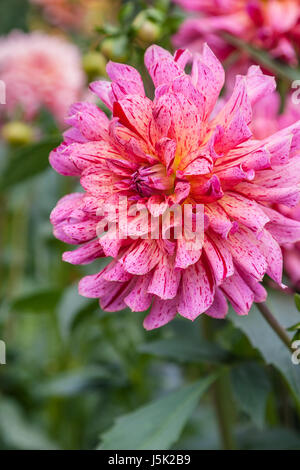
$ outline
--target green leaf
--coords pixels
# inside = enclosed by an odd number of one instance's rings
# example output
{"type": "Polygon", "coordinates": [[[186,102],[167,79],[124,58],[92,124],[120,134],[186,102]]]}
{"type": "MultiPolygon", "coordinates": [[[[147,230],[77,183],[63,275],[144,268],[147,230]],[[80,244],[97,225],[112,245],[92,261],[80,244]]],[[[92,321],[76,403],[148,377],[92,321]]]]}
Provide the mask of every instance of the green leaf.
{"type": "Polygon", "coordinates": [[[25,295],[16,299],[12,301],[11,308],[18,312],[29,312],[38,313],[46,311],[53,311],[58,303],[60,298],[62,294],[62,291],[58,289],[53,289],[47,290],[40,291],[30,294],[25,295]]]}
{"type": "Polygon", "coordinates": [[[54,450],[58,448],[43,431],[41,428],[33,424],[31,420],[27,420],[24,416],[19,406],[13,400],[1,398],[0,405],[0,431],[3,441],[11,448],[22,450],[54,450]]]}
{"type": "Polygon", "coordinates": [[[210,362],[214,363],[223,362],[228,359],[228,353],[216,344],[212,344],[202,339],[197,341],[193,338],[172,337],[143,344],[139,348],[140,352],[151,354],[160,358],[182,363],[193,363],[210,362]]]}
{"type": "Polygon", "coordinates": [[[61,334],[65,340],[69,335],[76,318],[83,310],[88,309],[89,306],[94,306],[95,302],[83,297],[78,294],[78,282],[65,290],[57,308],[58,321],[59,323],[61,334]]]}
{"type": "Polygon", "coordinates": [[[24,0],[1,0],[0,5],[0,34],[5,34],[9,33],[13,29],[20,29],[27,30],[27,13],[29,8],[28,1],[24,0]]]}
{"type": "MultiPolygon", "coordinates": [[[[254,347],[259,350],[267,364],[271,364],[277,368],[286,379],[298,403],[300,394],[300,367],[293,365],[291,358],[291,354],[286,346],[282,342],[277,335],[263,317],[255,305],[247,316],[239,316],[233,312],[230,316],[231,321],[246,334],[254,347]]],[[[286,328],[297,321],[299,316],[294,304],[293,297],[277,292],[273,292],[269,294],[268,305],[272,313],[282,325],[286,328]]]]}
{"type": "Polygon", "coordinates": [[[246,413],[251,418],[258,428],[262,428],[265,422],[265,417],[267,401],[268,396],[271,389],[270,383],[263,367],[262,367],[256,363],[242,363],[235,366],[231,371],[231,378],[234,396],[239,405],[240,409],[246,413]]]}
{"type": "Polygon", "coordinates": [[[300,322],[298,322],[298,323],[288,328],[287,327],[287,331],[291,331],[292,332],[300,330],[300,322]]]}
{"type": "Polygon", "coordinates": [[[199,399],[216,378],[216,375],[211,375],[206,378],[172,392],[165,396],[131,413],[118,418],[114,426],[108,431],[102,435],[102,442],[98,449],[105,450],[109,450],[116,449],[120,450],[133,449],[139,450],[148,449],[148,450],[155,449],[165,450],[170,448],[178,439],[186,423],[197,405],[199,399]]]}
{"type": "Polygon", "coordinates": [[[300,312],[300,294],[296,293],[294,297],[296,306],[298,311],[300,312]]]}
{"type": "Polygon", "coordinates": [[[300,438],[298,433],[291,429],[283,428],[275,428],[271,429],[265,429],[261,431],[254,429],[239,430],[237,437],[240,449],[245,450],[296,450],[300,449],[300,438]]]}
{"type": "Polygon", "coordinates": [[[61,138],[56,136],[31,145],[27,145],[15,151],[13,155],[8,158],[7,164],[0,177],[0,190],[1,192],[10,188],[42,172],[49,167],[49,155],[52,150],[60,144],[61,138]]]}
{"type": "Polygon", "coordinates": [[[248,43],[232,35],[227,33],[223,33],[223,36],[228,43],[232,45],[238,49],[245,52],[256,62],[263,66],[274,73],[275,75],[292,82],[299,79],[299,69],[292,68],[286,65],[279,61],[272,58],[266,51],[258,49],[254,47],[248,43]]]}
{"type": "Polygon", "coordinates": [[[113,379],[111,371],[101,366],[91,366],[61,373],[43,383],[36,387],[35,393],[39,396],[44,397],[68,397],[75,396],[87,390],[94,389],[110,382],[117,381],[113,379]]]}

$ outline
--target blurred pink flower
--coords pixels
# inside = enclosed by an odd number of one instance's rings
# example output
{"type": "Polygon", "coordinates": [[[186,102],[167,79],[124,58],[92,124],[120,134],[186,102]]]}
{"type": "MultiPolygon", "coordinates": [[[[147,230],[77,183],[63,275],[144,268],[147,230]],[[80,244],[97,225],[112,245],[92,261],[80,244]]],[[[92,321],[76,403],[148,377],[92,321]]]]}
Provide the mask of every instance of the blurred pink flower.
{"type": "Polygon", "coordinates": [[[63,123],[70,105],[81,97],[84,85],[84,75],[81,68],[81,61],[79,52],[75,46],[62,39],[37,32],[29,34],[14,32],[6,37],[0,38],[0,79],[6,84],[6,105],[3,111],[8,113],[9,117],[13,117],[17,113],[21,112],[25,120],[32,120],[43,107],[48,109],[59,123],[63,123]]]}
{"type": "MultiPolygon", "coordinates": [[[[270,96],[264,98],[257,103],[253,111],[253,118],[251,128],[255,138],[262,139],[271,135],[271,134],[291,125],[300,120],[300,104],[294,102],[292,95],[289,96],[285,105],[284,113],[280,114],[280,97],[276,92],[270,96]]],[[[294,285],[300,287],[300,242],[290,243],[283,246],[283,255],[284,267],[286,272],[294,285]]],[[[300,222],[300,203],[295,207],[287,207],[280,204],[277,208],[283,215],[292,219],[300,222]]]]}
{"type": "Polygon", "coordinates": [[[251,44],[269,51],[274,57],[279,58],[293,65],[298,63],[297,54],[300,38],[300,6],[298,0],[216,0],[209,1],[200,0],[173,0],[188,11],[199,11],[199,16],[195,18],[189,18],[185,20],[179,31],[174,37],[174,43],[176,47],[188,47],[193,50],[198,50],[203,42],[207,42],[218,56],[224,60],[233,49],[222,37],[221,33],[226,32],[238,37],[251,44]]]}
{"type": "Polygon", "coordinates": [[[61,27],[73,29],[92,30],[94,26],[103,24],[103,20],[107,20],[115,15],[119,1],[120,0],[31,0],[32,3],[42,7],[48,20],[55,25],[61,27]]]}
{"type": "MultiPolygon", "coordinates": [[[[247,315],[253,302],[265,301],[267,293],[260,283],[266,273],[278,283],[282,281],[282,255],[280,245],[300,240],[300,222],[291,220],[269,206],[274,203],[293,207],[299,202],[300,138],[300,122],[263,140],[253,140],[249,126],[252,119],[252,108],[261,98],[274,92],[275,78],[263,75],[258,66],[251,67],[246,76],[237,76],[232,95],[220,110],[211,117],[224,83],[224,69],[206,44],[202,52],[193,58],[191,75],[184,73],[185,65],[192,59],[189,51],[179,50],[173,55],[158,46],[149,47],[145,55],[145,63],[154,83],[155,95],[153,101],[146,97],[141,77],[135,69],[129,66],[110,62],[106,70],[112,82],[102,81],[92,83],[91,88],[113,113],[110,121],[98,107],[90,103],[77,103],[71,109],[68,122],[71,127],[64,135],[64,143],[50,154],[51,165],[61,174],[79,177],[84,192],[65,196],[50,215],[55,236],[64,242],[81,246],[73,251],[64,253],[63,259],[73,264],[86,264],[102,257],[113,257],[106,269],[81,279],[79,291],[82,295],[99,299],[103,310],[118,311],[127,307],[136,312],[152,309],[143,322],[146,329],[157,328],[171,321],[177,313],[193,321],[202,313],[218,318],[227,316],[227,299],[239,315],[247,315]],[[141,238],[113,239],[98,230],[104,220],[99,210],[109,203],[115,204],[120,196],[126,196],[131,209],[138,203],[144,203],[150,212],[159,216],[177,204],[183,210],[186,204],[202,204],[204,208],[203,242],[194,246],[187,238],[176,239],[171,235],[166,239],[141,238]]],[[[129,213],[127,223],[133,236],[137,234],[140,218],[129,213]]],[[[116,217],[116,223],[120,228],[121,221],[116,217]]]]}

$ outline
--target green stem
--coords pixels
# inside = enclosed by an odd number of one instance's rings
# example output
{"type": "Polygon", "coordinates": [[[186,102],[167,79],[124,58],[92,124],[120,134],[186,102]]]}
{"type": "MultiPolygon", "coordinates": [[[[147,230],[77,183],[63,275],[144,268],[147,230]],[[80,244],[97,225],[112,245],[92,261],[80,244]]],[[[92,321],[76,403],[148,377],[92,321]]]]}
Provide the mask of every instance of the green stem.
{"type": "MultiPolygon", "coordinates": [[[[219,428],[220,437],[222,444],[222,448],[225,450],[232,450],[236,449],[236,445],[233,431],[234,411],[233,403],[231,397],[231,392],[228,379],[228,375],[225,370],[223,371],[213,386],[213,401],[219,428]]],[[[210,317],[203,317],[203,321],[202,324],[204,337],[209,341],[213,341],[213,336],[212,323],[210,317]]],[[[211,371],[216,370],[213,366],[209,366],[211,371]]]]}
{"type": "Polygon", "coordinates": [[[273,315],[266,304],[264,303],[256,303],[257,307],[265,319],[280,339],[285,345],[289,350],[290,352],[294,352],[293,351],[291,347],[291,341],[286,331],[277,320],[273,315]]]}
{"type": "Polygon", "coordinates": [[[214,391],[214,397],[215,407],[217,415],[219,426],[220,435],[222,440],[222,445],[224,450],[235,450],[236,447],[233,430],[233,420],[231,402],[230,396],[228,392],[229,390],[227,378],[224,374],[221,374],[214,386],[213,393],[214,391]]]}

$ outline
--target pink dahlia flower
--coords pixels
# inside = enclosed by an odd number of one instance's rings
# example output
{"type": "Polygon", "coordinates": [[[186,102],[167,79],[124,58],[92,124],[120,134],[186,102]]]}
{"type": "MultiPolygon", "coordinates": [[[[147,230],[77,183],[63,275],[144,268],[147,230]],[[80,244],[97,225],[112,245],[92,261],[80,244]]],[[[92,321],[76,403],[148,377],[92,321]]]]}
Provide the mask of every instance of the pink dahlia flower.
{"type": "MultiPolygon", "coordinates": [[[[64,135],[64,142],[50,154],[50,163],[59,173],[78,177],[84,191],[63,197],[51,214],[55,237],[80,247],[63,255],[64,260],[73,264],[87,264],[101,257],[113,257],[106,268],[81,280],[79,290],[81,295],[99,299],[102,310],[117,311],[127,307],[136,312],[150,310],[144,321],[145,329],[155,329],[171,321],[178,314],[194,321],[202,312],[219,319],[227,316],[227,299],[239,315],[247,315],[253,302],[265,301],[267,293],[260,283],[266,273],[278,283],[282,281],[282,257],[280,245],[300,239],[300,223],[285,217],[269,205],[282,204],[292,208],[299,202],[300,136],[300,122],[263,140],[254,140],[249,127],[252,117],[252,106],[275,88],[274,78],[263,75],[258,66],[251,67],[246,76],[237,76],[233,94],[219,112],[212,114],[224,83],[224,69],[206,44],[202,52],[193,58],[191,75],[185,73],[185,66],[191,57],[189,51],[179,50],[173,55],[158,46],[149,47],[145,55],[145,63],[154,83],[155,95],[153,100],[146,97],[141,77],[135,69],[129,66],[110,62],[106,70],[112,82],[102,81],[92,83],[91,88],[113,113],[111,121],[95,104],[77,103],[71,109],[68,121],[71,127],[64,135]],[[170,217],[170,234],[154,239],[151,235],[144,238],[139,230],[144,213],[136,215],[135,207],[145,207],[152,216],[162,217],[173,205],[184,210],[188,204],[193,210],[200,205],[204,212],[202,234],[194,243],[189,236],[174,237],[177,221],[170,217]],[[121,197],[126,199],[129,210],[126,214],[130,237],[110,237],[105,228],[106,221],[102,213],[103,206],[114,205],[121,197]]],[[[112,217],[122,233],[124,223],[117,214],[112,217]]]]}
{"type": "Polygon", "coordinates": [[[220,33],[227,32],[240,38],[258,47],[269,51],[274,57],[279,58],[293,65],[298,63],[296,50],[299,46],[300,36],[300,6],[298,0],[179,0],[173,0],[188,11],[199,11],[199,16],[195,18],[188,18],[183,24],[174,39],[176,47],[188,47],[194,50],[199,50],[199,46],[206,41],[220,57],[224,58],[232,51],[232,47],[225,42],[220,33]]]}
{"type": "MultiPolygon", "coordinates": [[[[277,131],[291,125],[300,120],[300,105],[293,102],[292,95],[288,97],[286,104],[284,113],[280,115],[280,97],[276,92],[270,96],[264,98],[258,102],[254,108],[253,118],[251,128],[255,138],[265,138],[277,131]]],[[[300,284],[300,242],[288,243],[283,246],[283,254],[284,268],[293,284],[299,288],[300,284]]],[[[277,209],[285,216],[300,222],[300,203],[295,207],[288,207],[279,205],[277,209]]]]}
{"type": "Polygon", "coordinates": [[[10,118],[21,111],[25,120],[32,120],[43,107],[47,108],[53,115],[59,123],[63,122],[71,104],[80,98],[84,85],[84,75],[81,68],[81,61],[79,52],[75,46],[59,38],[36,32],[29,34],[14,32],[6,37],[0,38],[0,79],[6,84],[6,105],[3,112],[7,112],[10,118]]]}

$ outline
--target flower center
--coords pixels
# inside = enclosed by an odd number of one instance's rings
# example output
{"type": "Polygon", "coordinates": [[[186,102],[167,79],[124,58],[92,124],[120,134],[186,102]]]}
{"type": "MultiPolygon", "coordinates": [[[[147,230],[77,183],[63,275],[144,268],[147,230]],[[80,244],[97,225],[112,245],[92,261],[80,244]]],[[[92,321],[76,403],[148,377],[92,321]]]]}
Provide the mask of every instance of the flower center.
{"type": "Polygon", "coordinates": [[[142,197],[149,197],[155,194],[168,194],[173,191],[174,183],[174,177],[170,176],[167,176],[165,167],[161,164],[157,164],[149,167],[145,166],[140,168],[132,175],[131,189],[135,191],[142,197]]]}

